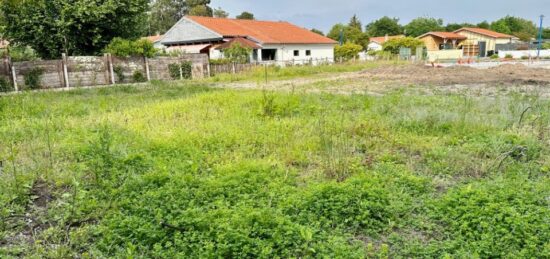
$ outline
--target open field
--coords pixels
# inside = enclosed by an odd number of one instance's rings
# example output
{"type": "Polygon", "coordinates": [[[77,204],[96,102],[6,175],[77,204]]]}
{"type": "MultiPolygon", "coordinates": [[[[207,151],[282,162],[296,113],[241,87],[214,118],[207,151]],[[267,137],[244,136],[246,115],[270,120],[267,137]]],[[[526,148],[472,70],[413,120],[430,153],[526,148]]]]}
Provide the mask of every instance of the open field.
{"type": "Polygon", "coordinates": [[[495,69],[495,75],[480,74],[475,70],[460,68],[442,70],[399,64],[363,64],[352,67],[322,68],[293,68],[270,72],[269,84],[263,85],[260,70],[231,79],[227,74],[208,81],[163,83],[58,92],[37,92],[0,96],[0,257],[71,258],[275,258],[435,258],[443,257],[518,258],[550,258],[550,108],[548,71],[506,67],[495,69]]]}

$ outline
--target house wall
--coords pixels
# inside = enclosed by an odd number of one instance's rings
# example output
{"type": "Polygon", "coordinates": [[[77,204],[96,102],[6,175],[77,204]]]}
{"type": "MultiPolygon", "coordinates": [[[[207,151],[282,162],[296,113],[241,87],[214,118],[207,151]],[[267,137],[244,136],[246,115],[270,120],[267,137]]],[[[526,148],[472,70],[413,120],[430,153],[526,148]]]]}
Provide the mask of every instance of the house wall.
{"type": "MultiPolygon", "coordinates": [[[[486,50],[487,52],[496,50],[496,44],[497,40],[494,38],[479,34],[468,31],[459,31],[461,32],[456,33],[467,37],[467,40],[463,43],[466,44],[478,45],[478,43],[483,41],[486,42],[486,50]]],[[[485,55],[487,54],[486,52],[485,55]]]]}
{"type": "Polygon", "coordinates": [[[383,50],[383,46],[379,43],[375,42],[370,42],[368,45],[368,50],[379,51],[383,50]]]}
{"type": "Polygon", "coordinates": [[[334,62],[334,46],[336,45],[330,44],[268,44],[261,47],[264,49],[277,49],[276,60],[278,62],[293,62],[297,64],[303,63],[307,63],[311,60],[314,61],[327,60],[330,62],[334,62]],[[294,50],[300,51],[298,56],[294,56],[294,50]],[[306,50],[311,50],[311,55],[309,56],[306,55],[306,50]]]}
{"type": "Polygon", "coordinates": [[[432,35],[428,35],[423,37],[419,39],[423,41],[424,41],[425,44],[428,51],[438,51],[439,49],[439,45],[442,44],[443,44],[443,40],[439,38],[432,35]]]}

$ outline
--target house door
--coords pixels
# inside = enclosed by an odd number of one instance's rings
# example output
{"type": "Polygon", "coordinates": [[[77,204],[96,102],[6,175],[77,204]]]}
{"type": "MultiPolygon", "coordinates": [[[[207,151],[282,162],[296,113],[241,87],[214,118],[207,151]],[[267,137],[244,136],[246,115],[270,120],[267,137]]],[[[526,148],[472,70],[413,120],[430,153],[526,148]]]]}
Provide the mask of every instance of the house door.
{"type": "Polygon", "coordinates": [[[479,48],[479,56],[482,57],[486,57],[487,43],[483,41],[479,41],[481,42],[478,42],[479,48]]]}

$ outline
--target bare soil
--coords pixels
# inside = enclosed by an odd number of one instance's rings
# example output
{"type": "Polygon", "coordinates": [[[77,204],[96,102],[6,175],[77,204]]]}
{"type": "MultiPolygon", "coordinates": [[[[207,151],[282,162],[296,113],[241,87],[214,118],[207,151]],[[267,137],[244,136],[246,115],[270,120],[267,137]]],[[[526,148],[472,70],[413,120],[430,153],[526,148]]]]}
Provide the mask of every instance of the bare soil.
{"type": "Polygon", "coordinates": [[[507,64],[487,69],[481,69],[461,66],[461,67],[436,68],[423,65],[389,65],[357,72],[318,75],[314,78],[298,78],[290,80],[272,81],[267,84],[247,83],[223,83],[217,84],[213,87],[240,89],[261,89],[286,91],[325,92],[339,94],[363,93],[373,95],[382,95],[390,91],[406,87],[411,88],[425,94],[432,94],[437,92],[458,93],[464,93],[474,95],[493,96],[513,92],[537,95],[543,98],[550,98],[550,69],[529,67],[519,64],[507,64]]]}

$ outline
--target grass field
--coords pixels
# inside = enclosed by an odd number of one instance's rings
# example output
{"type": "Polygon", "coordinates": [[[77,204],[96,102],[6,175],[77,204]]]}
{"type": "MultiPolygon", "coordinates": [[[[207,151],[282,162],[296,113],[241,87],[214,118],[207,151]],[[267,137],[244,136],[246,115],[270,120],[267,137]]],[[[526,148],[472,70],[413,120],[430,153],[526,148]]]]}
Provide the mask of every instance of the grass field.
{"type": "Polygon", "coordinates": [[[313,93],[222,90],[204,87],[208,82],[177,82],[62,92],[27,93],[0,97],[0,257],[83,258],[399,258],[544,258],[550,257],[550,102],[533,96],[514,94],[491,97],[444,94],[419,95],[404,88],[379,97],[354,94],[345,96],[313,93]]]}

